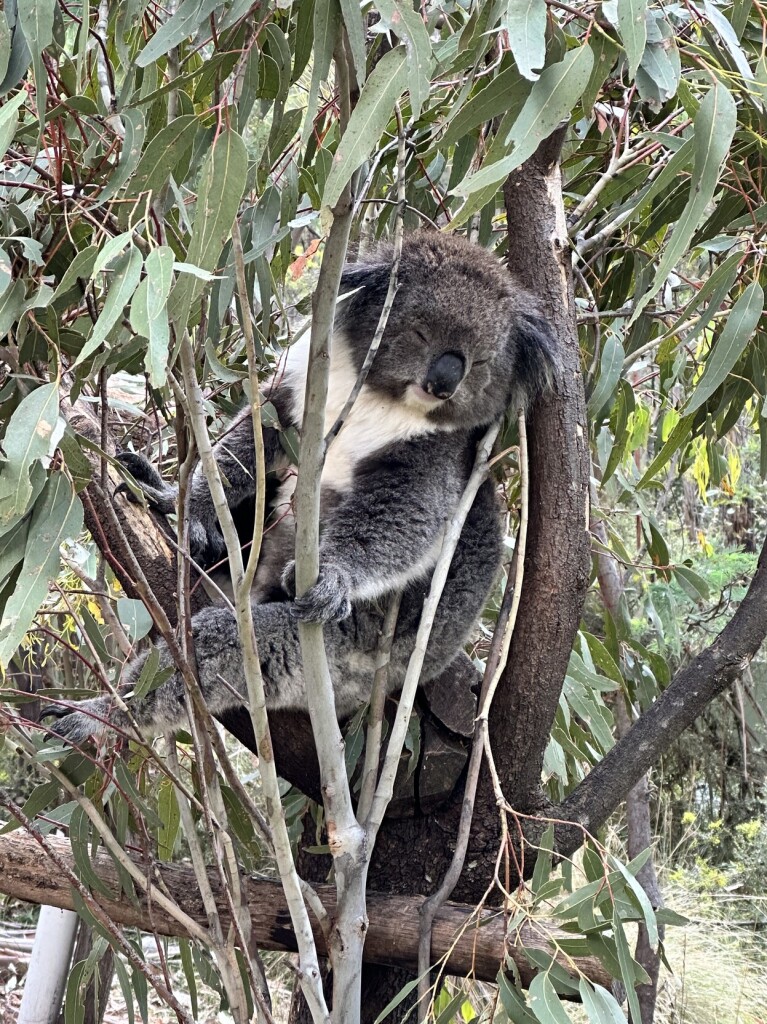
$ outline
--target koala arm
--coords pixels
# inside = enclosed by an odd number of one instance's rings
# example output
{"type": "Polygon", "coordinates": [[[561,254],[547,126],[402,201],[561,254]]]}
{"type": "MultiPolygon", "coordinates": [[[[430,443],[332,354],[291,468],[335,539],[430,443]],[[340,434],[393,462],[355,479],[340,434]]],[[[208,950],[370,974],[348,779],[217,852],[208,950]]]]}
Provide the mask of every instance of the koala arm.
{"type": "MultiPolygon", "coordinates": [[[[244,502],[253,502],[256,490],[256,469],[251,416],[248,412],[239,418],[214,447],[213,451],[222,476],[229,507],[233,509],[244,502]]],[[[225,557],[225,546],[207,481],[199,464],[192,477],[190,501],[190,546],[192,558],[207,569],[225,557]]],[[[118,455],[119,461],[129,470],[140,487],[150,507],[164,515],[175,513],[178,499],[178,487],[166,483],[144,456],[133,452],[123,452],[118,455]]],[[[288,463],[276,429],[266,426],[263,431],[266,469],[268,473],[288,463]]],[[[124,493],[133,500],[127,485],[121,484],[115,493],[124,493]]]]}
{"type": "MultiPolygon", "coordinates": [[[[353,600],[369,600],[400,589],[427,573],[435,565],[441,529],[459,501],[471,466],[471,460],[462,456],[461,447],[470,450],[464,435],[445,435],[443,439],[432,436],[396,444],[379,456],[364,461],[357,470],[351,490],[330,513],[320,541],[320,572],[317,584],[294,602],[295,615],[308,621],[331,621],[347,617],[353,600]]],[[[286,586],[291,589],[292,563],[286,571],[286,586]]]]}
{"type": "MultiPolygon", "coordinates": [[[[254,501],[256,490],[256,462],[251,415],[247,413],[240,418],[214,446],[213,451],[221,476],[229,508],[233,509],[242,503],[254,501]]],[[[213,565],[225,557],[226,551],[209,486],[201,465],[197,465],[191,482],[190,508],[193,516],[190,528],[190,544],[193,556],[205,566],[213,565]]],[[[263,428],[266,469],[268,473],[287,460],[280,443],[278,431],[272,428],[263,428]]]]}

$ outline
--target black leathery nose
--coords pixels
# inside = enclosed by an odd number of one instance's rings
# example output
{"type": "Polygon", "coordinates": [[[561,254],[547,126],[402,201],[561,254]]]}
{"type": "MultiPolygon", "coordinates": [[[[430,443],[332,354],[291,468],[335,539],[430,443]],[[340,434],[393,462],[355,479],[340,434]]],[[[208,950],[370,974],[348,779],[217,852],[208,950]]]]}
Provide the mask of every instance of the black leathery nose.
{"type": "Polygon", "coordinates": [[[430,366],[423,384],[424,390],[438,398],[445,399],[450,398],[455,392],[464,375],[465,369],[465,361],[462,356],[454,353],[445,353],[435,359],[430,366]]]}

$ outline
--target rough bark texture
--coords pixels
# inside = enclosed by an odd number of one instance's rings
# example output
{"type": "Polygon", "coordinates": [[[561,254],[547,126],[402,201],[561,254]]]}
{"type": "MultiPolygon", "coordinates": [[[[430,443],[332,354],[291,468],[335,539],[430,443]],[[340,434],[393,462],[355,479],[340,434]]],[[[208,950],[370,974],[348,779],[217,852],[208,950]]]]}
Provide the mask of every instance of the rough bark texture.
{"type": "Polygon", "coordinates": [[[508,262],[510,271],[539,299],[542,312],[551,323],[559,345],[561,364],[552,393],[537,402],[530,413],[530,508],[524,586],[507,667],[495,698],[490,721],[491,740],[506,799],[517,809],[528,812],[542,806],[540,784],[543,759],[585,597],[590,567],[590,544],[587,530],[589,469],[588,438],[585,406],[558,160],[563,137],[561,130],[548,139],[529,162],[509,177],[503,190],[508,220],[508,262]]]}
{"type": "MultiPolygon", "coordinates": [[[[89,454],[94,476],[82,493],[85,524],[127,595],[135,599],[141,598],[132,564],[134,559],[138,562],[156,597],[171,622],[175,624],[178,617],[176,558],[174,549],[169,541],[171,529],[163,517],[147,511],[140,505],[131,503],[124,497],[114,498],[115,488],[124,480],[111,465],[107,465],[107,486],[102,488],[100,459],[94,454],[89,454]]],[[[72,407],[65,403],[63,411],[72,427],[81,435],[96,444],[101,444],[101,427],[92,410],[82,402],[72,407]]],[[[193,611],[208,603],[204,590],[197,586],[193,599],[193,611]]],[[[110,437],[107,444],[107,454],[114,456],[114,446],[110,437]]]]}
{"type": "MultiPolygon", "coordinates": [[[[435,960],[449,952],[448,969],[462,975],[473,973],[479,980],[493,980],[503,959],[506,927],[503,915],[489,911],[476,915],[473,907],[449,904],[438,914],[433,945],[435,960]]],[[[34,838],[20,831],[0,838],[0,870],[4,892],[19,899],[74,910],[73,894],[67,880],[54,871],[34,838]]],[[[370,926],[365,945],[365,959],[378,964],[411,967],[417,962],[418,926],[418,900],[372,892],[367,895],[370,926]]],[[[116,866],[109,855],[100,851],[90,862],[94,872],[116,896],[112,900],[99,891],[92,895],[117,923],[164,935],[185,935],[184,928],[160,908],[140,895],[136,904],[121,895],[121,882],[116,866]]],[[[279,881],[249,879],[247,896],[252,922],[252,935],[259,948],[293,951],[296,945],[287,906],[279,881]]],[[[193,869],[184,864],[154,864],[154,878],[191,918],[205,927],[208,921],[193,869]]],[[[575,975],[579,970],[601,984],[609,984],[609,975],[595,957],[572,959],[561,957],[561,965],[575,975]]],[[[211,868],[208,876],[225,932],[232,917],[218,873],[211,868]]],[[[554,951],[542,928],[523,927],[519,945],[554,951]]],[[[49,836],[45,842],[76,872],[76,866],[68,840],[49,836]]],[[[527,984],[534,974],[520,947],[507,950],[527,984]]],[[[334,886],[318,886],[322,901],[332,915],[334,908],[334,886]]],[[[322,935],[318,926],[314,929],[318,947],[324,951],[322,935]]],[[[552,928],[551,938],[563,938],[566,933],[552,928]]],[[[145,863],[136,857],[136,865],[144,871],[145,863]]]]}

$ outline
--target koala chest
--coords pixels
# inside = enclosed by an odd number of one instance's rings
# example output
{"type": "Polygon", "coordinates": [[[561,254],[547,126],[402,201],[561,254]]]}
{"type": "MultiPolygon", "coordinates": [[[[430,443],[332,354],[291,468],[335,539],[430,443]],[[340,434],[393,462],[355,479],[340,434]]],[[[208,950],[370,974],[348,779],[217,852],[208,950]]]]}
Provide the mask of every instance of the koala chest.
{"type": "MultiPolygon", "coordinates": [[[[353,492],[356,468],[363,462],[394,443],[432,432],[434,428],[420,412],[410,409],[402,402],[363,386],[359,396],[327,452],[321,479],[321,530],[345,496],[353,492]]],[[[294,495],[296,483],[295,467],[286,471],[271,509],[270,522],[265,533],[259,565],[254,584],[255,600],[269,600],[278,587],[285,563],[294,557],[295,541],[294,495]]],[[[355,385],[357,372],[347,355],[344,344],[334,344],[325,417],[325,434],[334,425],[355,385]]],[[[288,364],[282,386],[290,386],[293,398],[293,422],[302,421],[305,383],[305,368],[300,372],[288,364]]]]}

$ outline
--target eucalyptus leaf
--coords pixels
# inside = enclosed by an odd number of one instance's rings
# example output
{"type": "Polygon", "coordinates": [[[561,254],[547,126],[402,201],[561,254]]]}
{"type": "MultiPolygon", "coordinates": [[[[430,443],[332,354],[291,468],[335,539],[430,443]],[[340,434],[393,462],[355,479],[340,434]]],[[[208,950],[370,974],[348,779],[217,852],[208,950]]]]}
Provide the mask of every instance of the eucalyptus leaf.
{"type": "Polygon", "coordinates": [[[59,570],[60,562],[59,548],[63,542],[77,537],[83,526],[83,510],[68,478],[62,473],[54,473],[48,480],[35,507],[30,523],[23,565],[17,586],[5,606],[0,633],[0,665],[7,667],[46,596],[49,583],[59,570]]]}
{"type": "Polygon", "coordinates": [[[52,455],[56,445],[64,430],[64,422],[59,415],[59,388],[55,381],[37,388],[24,398],[11,417],[3,440],[4,460],[0,474],[0,526],[7,525],[27,509],[33,490],[30,472],[36,462],[52,455]]]}
{"type": "Polygon", "coordinates": [[[756,329],[764,309],[764,291],[756,280],[746,288],[730,312],[726,323],[707,358],[704,371],[683,411],[688,416],[705,403],[724,382],[748,343],[756,329]]]}
{"type": "MultiPolygon", "coordinates": [[[[186,262],[210,273],[215,270],[228,237],[246,185],[248,162],[247,151],[242,137],[230,128],[223,128],[215,140],[202,168],[192,232],[186,257],[186,262]]],[[[171,320],[179,331],[184,331],[192,304],[202,291],[205,284],[187,273],[177,281],[171,293],[168,306],[171,320]]]]}
{"type": "Polygon", "coordinates": [[[534,81],[538,79],[538,71],[544,66],[545,56],[546,7],[545,0],[512,0],[507,9],[503,21],[518,71],[524,78],[534,81]]]}
{"type": "Polygon", "coordinates": [[[647,6],[647,0],[617,0],[617,15],[618,27],[627,55],[629,67],[629,76],[634,77],[644,52],[647,39],[646,12],[647,6]]]}
{"type": "Polygon", "coordinates": [[[701,222],[717,187],[721,167],[728,154],[736,123],[737,109],[734,100],[726,88],[717,80],[703,100],[694,121],[693,143],[695,156],[689,198],[657,266],[652,284],[636,303],[630,324],[635,323],[643,309],[663,284],[684,252],[694,232],[701,222]]]}
{"type": "Polygon", "coordinates": [[[399,46],[384,55],[367,80],[335,154],[331,171],[325,185],[322,200],[324,206],[335,207],[345,186],[376,144],[393,113],[395,104],[406,87],[408,75],[408,56],[404,47],[399,46]]]}
{"type": "Polygon", "coordinates": [[[481,189],[496,186],[533,154],[542,140],[548,137],[569,114],[588,83],[593,66],[594,54],[588,46],[581,46],[568,53],[562,61],[546,68],[534,84],[526,101],[506,140],[506,146],[511,148],[510,155],[466,177],[454,190],[458,194],[467,196],[481,189]]]}
{"type": "Polygon", "coordinates": [[[124,310],[134,293],[139,282],[143,261],[140,251],[132,244],[125,253],[121,255],[115,264],[112,281],[100,314],[86,342],[75,361],[75,366],[79,365],[105,342],[110,332],[122,317],[124,310]]]}

